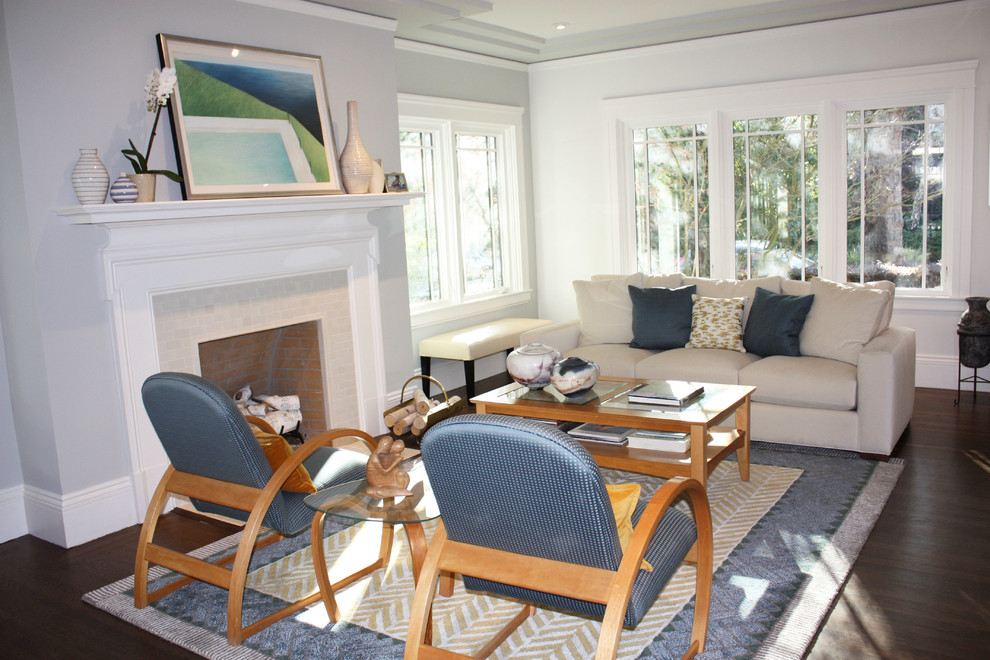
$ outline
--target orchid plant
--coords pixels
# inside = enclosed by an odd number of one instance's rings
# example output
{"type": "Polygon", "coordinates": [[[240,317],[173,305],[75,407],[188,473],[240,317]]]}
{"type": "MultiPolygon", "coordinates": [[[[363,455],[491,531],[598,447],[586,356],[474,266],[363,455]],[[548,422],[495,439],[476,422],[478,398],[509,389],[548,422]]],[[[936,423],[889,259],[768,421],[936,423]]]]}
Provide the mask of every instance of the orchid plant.
{"type": "Polygon", "coordinates": [[[166,106],[177,84],[176,68],[166,67],[159,71],[154,69],[149,75],[145,87],[147,111],[155,111],[155,117],[147,148],[143,153],[138,150],[133,141],[129,140],[130,148],[122,150],[123,155],[131,162],[135,173],[161,174],[173,181],[181,182],[182,178],[179,174],[166,170],[149,170],[147,161],[154,141],[162,108],[166,106]]]}

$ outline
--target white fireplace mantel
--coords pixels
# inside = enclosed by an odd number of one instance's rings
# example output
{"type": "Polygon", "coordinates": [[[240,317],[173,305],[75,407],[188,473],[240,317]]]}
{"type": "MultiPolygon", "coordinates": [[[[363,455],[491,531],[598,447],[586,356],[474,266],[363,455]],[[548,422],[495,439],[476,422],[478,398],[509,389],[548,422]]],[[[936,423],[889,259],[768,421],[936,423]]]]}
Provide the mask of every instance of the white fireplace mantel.
{"type": "MultiPolygon", "coordinates": [[[[422,193],[375,194],[179,201],[75,206],[55,209],[55,213],[75,225],[99,227],[110,235],[101,252],[106,300],[111,301],[122,413],[128,438],[136,512],[143,512],[168,462],[141,404],[140,388],[146,377],[161,370],[155,323],[155,300],[160,296],[254,282],[282,280],[330,272],[345,273],[349,288],[353,351],[358,368],[354,382],[360,423],[371,432],[380,424],[385,395],[384,357],[379,300],[377,230],[368,217],[376,210],[403,207],[422,193]]],[[[331,323],[333,319],[318,310],[315,318],[331,323]]]]}

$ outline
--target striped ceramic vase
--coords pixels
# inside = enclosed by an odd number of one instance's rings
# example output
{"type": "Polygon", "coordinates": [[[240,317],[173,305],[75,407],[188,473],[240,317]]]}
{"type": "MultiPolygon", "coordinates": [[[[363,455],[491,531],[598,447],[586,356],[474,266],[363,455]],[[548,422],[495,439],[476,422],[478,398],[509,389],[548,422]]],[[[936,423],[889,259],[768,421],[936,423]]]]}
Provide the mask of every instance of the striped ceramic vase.
{"type": "Polygon", "coordinates": [[[74,190],[80,204],[101,204],[105,202],[110,182],[108,171],[97,155],[97,148],[85,148],[80,150],[80,156],[73,169],[71,178],[74,190]]]}

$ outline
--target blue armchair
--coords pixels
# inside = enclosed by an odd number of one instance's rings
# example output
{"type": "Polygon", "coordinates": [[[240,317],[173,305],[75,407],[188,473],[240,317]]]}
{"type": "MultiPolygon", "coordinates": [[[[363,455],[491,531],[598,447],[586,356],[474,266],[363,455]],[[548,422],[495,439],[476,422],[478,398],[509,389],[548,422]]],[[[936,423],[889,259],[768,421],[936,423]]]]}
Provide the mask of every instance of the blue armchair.
{"type": "Polygon", "coordinates": [[[432,601],[442,574],[462,574],[467,589],[489,592],[530,603],[474,657],[489,656],[534,610],[533,604],[603,619],[596,658],[615,658],[622,626],[635,627],[685,558],[698,561],[693,637],[685,658],[703,652],[707,630],[712,578],[712,538],[710,513],[704,488],[694,479],[670,478],[647,503],[641,501],[632,518],[635,528],[624,552],[621,548],[615,518],[599,468],[585,449],[557,428],[519,418],[494,415],[464,415],[435,424],[422,438],[422,456],[443,520],[433,539],[415,592],[405,658],[434,657],[438,651],[425,642],[432,601]],[[683,493],[690,499],[695,520],[669,505],[683,493]],[[654,567],[652,571],[640,570],[644,558],[654,567]]]}
{"type": "MultiPolygon", "coordinates": [[[[331,430],[311,437],[273,472],[248,422],[229,396],[212,383],[196,375],[180,373],[159,373],[148,378],[141,389],[145,408],[171,463],[153,496],[141,530],[135,564],[134,604],[139,609],[196,579],[228,589],[227,637],[230,644],[237,644],[275,622],[321,599],[319,591],[247,626],[242,625],[242,607],[246,577],[253,551],[288,536],[295,536],[310,527],[314,512],[303,504],[305,493],[283,491],[283,486],[301,464],[305,467],[317,489],[364,477],[367,455],[330,446],[336,438],[357,437],[372,451],[376,446],[372,436],[355,429],[331,430]],[[171,494],[188,496],[199,511],[222,514],[246,523],[236,553],[216,565],[154,544],[155,526],[171,494]],[[148,594],[148,568],[151,562],[188,575],[148,594]],[[258,536],[263,526],[275,532],[259,541],[258,536]]],[[[336,589],[359,576],[355,575],[332,586],[336,589]]],[[[392,539],[383,537],[383,552],[392,539]]]]}

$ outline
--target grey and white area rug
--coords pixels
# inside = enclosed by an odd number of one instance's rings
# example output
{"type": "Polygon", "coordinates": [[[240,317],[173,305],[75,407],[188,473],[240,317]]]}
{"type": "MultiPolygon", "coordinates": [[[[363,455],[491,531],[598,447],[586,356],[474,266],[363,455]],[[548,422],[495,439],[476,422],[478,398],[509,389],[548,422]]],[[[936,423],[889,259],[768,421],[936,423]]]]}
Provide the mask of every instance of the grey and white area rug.
{"type": "MultiPolygon", "coordinates": [[[[736,463],[724,461],[710,478],[709,493],[715,528],[715,572],[710,625],[704,658],[800,658],[830,609],[902,470],[902,461],[873,462],[846,452],[754,443],[750,482],[741,482],[736,463]]],[[[404,534],[398,531],[390,564],[336,594],[345,620],[330,625],[322,602],[274,625],[233,648],[226,643],[226,591],[204,583],[189,584],[141,611],[133,607],[133,576],[84,595],[84,601],[205,657],[246,659],[277,658],[402,658],[414,586],[409,552],[404,534]]],[[[680,658],[687,646],[693,617],[695,567],[684,564],[636,629],[622,631],[620,658],[680,658]]],[[[317,589],[307,533],[260,550],[253,559],[244,608],[249,623],[290,601],[317,589]]],[[[519,659],[582,658],[594,656],[600,622],[542,608],[501,645],[493,657],[519,659]]],[[[441,648],[471,654],[519,610],[517,603],[466,591],[458,580],[453,597],[435,600],[434,641],[441,648]]],[[[375,523],[349,524],[329,521],[325,541],[332,580],[347,574],[377,552],[381,526],[375,523]]],[[[604,470],[606,482],[639,482],[645,498],[651,496],[663,480],[627,472],[604,470]]],[[[219,556],[235,550],[238,534],[196,551],[198,556],[219,556]]],[[[155,580],[171,580],[175,574],[156,567],[155,580]]]]}

